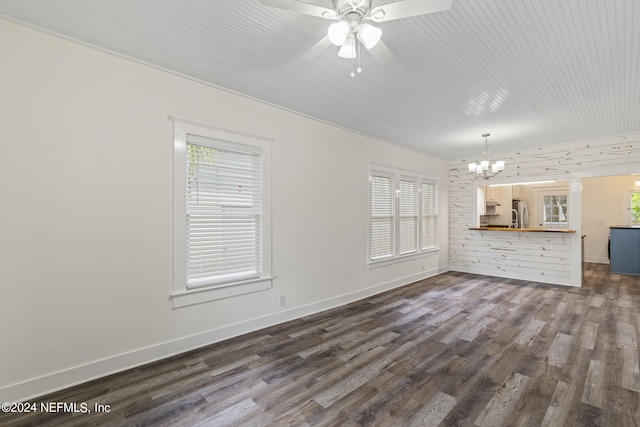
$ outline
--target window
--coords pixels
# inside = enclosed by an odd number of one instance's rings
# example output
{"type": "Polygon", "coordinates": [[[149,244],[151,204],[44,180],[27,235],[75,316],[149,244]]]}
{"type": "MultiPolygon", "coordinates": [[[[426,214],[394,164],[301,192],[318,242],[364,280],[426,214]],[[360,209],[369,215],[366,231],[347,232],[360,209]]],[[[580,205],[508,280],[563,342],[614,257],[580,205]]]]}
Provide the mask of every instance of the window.
{"type": "Polygon", "coordinates": [[[378,171],[377,174],[371,176],[371,213],[370,248],[372,260],[385,258],[393,256],[395,243],[394,234],[394,189],[393,176],[378,171]]]}
{"type": "Polygon", "coordinates": [[[187,252],[187,288],[235,281],[260,277],[262,272],[261,221],[261,182],[262,178],[261,165],[261,150],[248,147],[243,151],[243,147],[236,147],[236,150],[216,148],[216,141],[190,135],[187,135],[187,187],[186,192],[187,252]]]}
{"type": "Polygon", "coordinates": [[[421,184],[421,250],[427,250],[432,249],[437,247],[437,222],[436,199],[436,186],[435,182],[428,180],[423,180],[421,184]]]}
{"type": "Polygon", "coordinates": [[[631,224],[640,224],[640,192],[636,191],[629,191],[630,214],[630,218],[631,224]]]}
{"type": "Polygon", "coordinates": [[[267,289],[271,286],[270,267],[270,216],[269,212],[270,176],[270,140],[192,121],[174,118],[174,279],[173,302],[176,307],[267,289]]]}
{"type": "Polygon", "coordinates": [[[417,173],[409,173],[378,165],[371,165],[369,172],[370,223],[369,236],[369,262],[372,263],[414,255],[437,249],[437,184],[435,180],[423,176],[417,173]]]}
{"type": "Polygon", "coordinates": [[[415,178],[401,177],[399,181],[399,250],[400,256],[417,252],[418,232],[418,200],[417,181],[415,178]]]}
{"type": "Polygon", "coordinates": [[[547,194],[543,196],[543,226],[556,225],[565,225],[568,223],[567,216],[567,195],[563,194],[553,195],[547,194]]]}

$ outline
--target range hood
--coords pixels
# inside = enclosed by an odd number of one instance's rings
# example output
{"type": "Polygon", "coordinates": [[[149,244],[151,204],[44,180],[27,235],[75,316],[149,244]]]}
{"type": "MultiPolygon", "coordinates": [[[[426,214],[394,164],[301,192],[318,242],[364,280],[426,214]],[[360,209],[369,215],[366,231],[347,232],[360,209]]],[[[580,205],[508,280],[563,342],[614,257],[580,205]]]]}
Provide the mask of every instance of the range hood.
{"type": "Polygon", "coordinates": [[[485,203],[486,206],[500,206],[502,205],[498,202],[494,200],[488,199],[490,200],[486,200],[485,203]]]}

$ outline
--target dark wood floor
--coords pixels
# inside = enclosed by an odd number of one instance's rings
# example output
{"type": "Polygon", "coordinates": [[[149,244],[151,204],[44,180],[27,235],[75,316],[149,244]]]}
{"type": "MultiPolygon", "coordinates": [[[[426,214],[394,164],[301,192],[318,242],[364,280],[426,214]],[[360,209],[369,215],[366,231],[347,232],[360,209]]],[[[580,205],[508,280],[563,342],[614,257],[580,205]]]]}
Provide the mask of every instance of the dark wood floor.
{"type": "Polygon", "coordinates": [[[273,327],[60,392],[41,398],[46,402],[85,402],[91,411],[96,403],[110,406],[110,413],[0,415],[0,425],[109,425],[374,426],[440,425],[449,426],[640,426],[640,371],[637,332],[640,327],[640,277],[609,274],[607,265],[587,264],[585,287],[578,289],[461,273],[447,273],[343,307],[273,327]]]}

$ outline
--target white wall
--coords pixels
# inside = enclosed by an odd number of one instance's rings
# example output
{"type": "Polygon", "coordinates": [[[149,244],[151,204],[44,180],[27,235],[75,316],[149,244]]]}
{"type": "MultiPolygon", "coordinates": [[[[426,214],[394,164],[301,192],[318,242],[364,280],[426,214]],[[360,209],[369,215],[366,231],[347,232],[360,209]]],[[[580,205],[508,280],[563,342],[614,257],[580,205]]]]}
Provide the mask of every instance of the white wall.
{"type": "Polygon", "coordinates": [[[0,157],[1,235],[0,279],[4,296],[0,300],[0,322],[4,327],[0,365],[0,401],[30,397],[225,338],[344,303],[447,270],[448,266],[448,162],[341,129],[244,97],[21,26],[0,20],[0,105],[2,153],[0,157]],[[178,115],[273,138],[273,272],[277,277],[271,290],[173,310],[169,295],[172,288],[172,125],[168,115],[178,115]],[[431,174],[440,179],[440,252],[386,267],[366,269],[368,161],[431,174]],[[287,307],[278,307],[279,295],[287,296],[287,307]]]}
{"type": "Polygon", "coordinates": [[[467,167],[468,159],[458,159],[451,162],[450,177],[450,268],[455,271],[469,272],[573,286],[581,286],[581,246],[582,220],[582,197],[581,184],[583,178],[636,172],[640,161],[640,133],[555,144],[505,153],[493,153],[492,158],[506,160],[505,171],[499,176],[492,179],[493,183],[512,183],[551,179],[566,179],[569,183],[569,227],[577,232],[572,234],[532,233],[497,231],[488,232],[468,230],[476,224],[476,187],[487,183],[474,181],[467,167]]]}
{"type": "Polygon", "coordinates": [[[608,243],[609,227],[619,225],[628,225],[630,221],[627,199],[630,191],[636,191],[640,189],[634,185],[639,176],[624,175],[626,176],[613,176],[583,179],[582,183],[583,201],[583,232],[586,236],[585,241],[585,261],[608,264],[608,243]]]}

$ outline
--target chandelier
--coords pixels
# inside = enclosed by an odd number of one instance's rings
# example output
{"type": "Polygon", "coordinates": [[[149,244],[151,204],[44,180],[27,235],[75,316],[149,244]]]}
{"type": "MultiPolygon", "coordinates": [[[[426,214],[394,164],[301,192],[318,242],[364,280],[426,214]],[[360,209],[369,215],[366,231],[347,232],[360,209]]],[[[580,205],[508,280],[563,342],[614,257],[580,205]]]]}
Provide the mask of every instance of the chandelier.
{"type": "Polygon", "coordinates": [[[481,136],[485,138],[485,143],[484,152],[485,160],[473,162],[468,164],[469,172],[474,174],[478,177],[480,177],[486,180],[501,173],[504,169],[505,161],[500,160],[490,164],[488,157],[490,153],[488,146],[488,138],[490,135],[490,133],[485,133],[481,136]]]}

